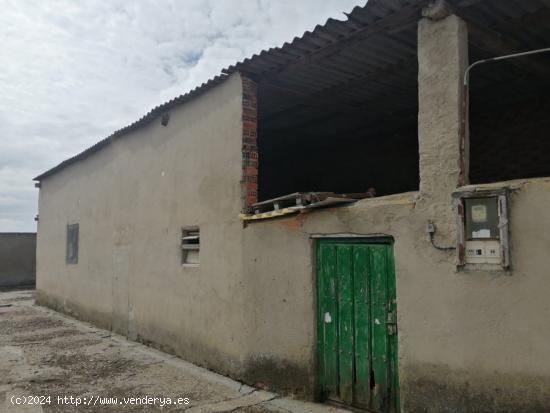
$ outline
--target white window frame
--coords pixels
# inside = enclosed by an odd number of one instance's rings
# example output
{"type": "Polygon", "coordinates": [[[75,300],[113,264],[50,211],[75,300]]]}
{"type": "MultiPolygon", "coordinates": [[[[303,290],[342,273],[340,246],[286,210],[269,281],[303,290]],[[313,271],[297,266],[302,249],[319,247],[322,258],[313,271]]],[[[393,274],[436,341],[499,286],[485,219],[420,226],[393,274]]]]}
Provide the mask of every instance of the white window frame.
{"type": "Polygon", "coordinates": [[[182,227],[181,236],[181,264],[185,266],[199,266],[200,262],[200,230],[199,226],[188,226],[182,227]],[[194,258],[196,255],[196,259],[194,258]]]}

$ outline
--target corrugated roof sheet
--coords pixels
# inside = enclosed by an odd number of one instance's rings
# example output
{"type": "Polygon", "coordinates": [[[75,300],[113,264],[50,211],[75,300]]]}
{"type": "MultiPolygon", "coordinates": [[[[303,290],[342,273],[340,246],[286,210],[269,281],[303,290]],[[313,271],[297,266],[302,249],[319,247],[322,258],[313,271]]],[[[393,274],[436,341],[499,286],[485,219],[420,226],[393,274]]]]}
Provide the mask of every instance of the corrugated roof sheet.
{"type": "MultiPolygon", "coordinates": [[[[243,71],[252,75],[264,75],[268,72],[272,72],[278,68],[282,69],[289,64],[305,61],[314,53],[317,58],[332,54],[338,49],[338,44],[341,40],[352,41],[355,35],[356,40],[361,40],[366,33],[362,33],[367,29],[377,29],[376,25],[381,19],[398,12],[409,11],[416,14],[420,17],[420,9],[428,4],[431,0],[369,0],[365,6],[357,6],[349,13],[345,13],[347,20],[338,20],[329,18],[324,25],[317,25],[313,31],[307,31],[300,37],[296,37],[290,42],[286,42],[280,47],[276,47],[265,50],[227,68],[224,72],[229,73],[236,71],[243,71]]],[[[374,30],[370,30],[370,35],[374,34],[374,30]]],[[[384,28],[379,27],[381,32],[384,28]]]]}
{"type": "MultiPolygon", "coordinates": [[[[430,0],[369,0],[365,6],[356,6],[347,16],[347,20],[328,19],[325,23],[281,46],[262,51],[223,70],[221,74],[193,90],[155,108],[139,120],[117,131],[84,151],[36,177],[35,180],[40,180],[102,149],[115,139],[149,123],[173,107],[186,102],[224,81],[230,73],[241,72],[255,79],[276,79],[278,83],[270,86],[294,89],[297,94],[309,95],[308,101],[319,99],[332,99],[331,94],[336,89],[345,103],[353,105],[369,100],[378,102],[380,96],[391,95],[400,90],[407,92],[416,81],[416,68],[409,67],[416,54],[416,23],[421,15],[421,9],[434,1],[430,0]]],[[[507,24],[512,19],[535,15],[543,9],[550,10],[550,0],[447,0],[464,18],[480,27],[500,27],[507,24]]],[[[521,27],[522,44],[535,45],[542,40],[548,41],[550,34],[544,25],[539,24],[532,27],[521,27]]],[[[474,47],[471,54],[476,57],[487,57],[474,47]]],[[[278,103],[276,98],[270,104],[276,111],[278,103]]],[[[401,101],[405,103],[406,94],[401,101]]]]}

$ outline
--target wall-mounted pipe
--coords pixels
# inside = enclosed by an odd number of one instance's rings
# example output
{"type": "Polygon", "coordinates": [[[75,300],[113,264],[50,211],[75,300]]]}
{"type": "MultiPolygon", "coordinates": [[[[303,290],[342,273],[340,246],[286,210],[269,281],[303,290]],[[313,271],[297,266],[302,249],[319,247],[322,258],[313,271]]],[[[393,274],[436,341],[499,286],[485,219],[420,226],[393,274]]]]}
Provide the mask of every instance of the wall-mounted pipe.
{"type": "Polygon", "coordinates": [[[466,140],[469,129],[469,97],[470,73],[473,68],[482,64],[495,62],[532,55],[546,53],[550,52],[550,48],[544,48],[524,52],[500,56],[476,61],[467,67],[464,74],[463,85],[462,114],[462,118],[460,136],[460,163],[459,168],[460,172],[458,185],[463,186],[466,181],[466,175],[465,167],[467,160],[465,159],[466,155],[466,140]]]}

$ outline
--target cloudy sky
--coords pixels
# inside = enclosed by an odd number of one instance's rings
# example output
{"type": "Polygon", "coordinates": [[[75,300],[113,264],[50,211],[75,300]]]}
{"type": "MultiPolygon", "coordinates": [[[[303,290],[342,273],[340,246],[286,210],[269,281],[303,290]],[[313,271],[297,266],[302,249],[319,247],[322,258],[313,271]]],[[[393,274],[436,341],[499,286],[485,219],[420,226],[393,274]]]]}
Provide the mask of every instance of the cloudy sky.
{"type": "Polygon", "coordinates": [[[34,217],[37,209],[37,191],[32,184],[32,178],[138,118],[155,106],[189,90],[218,73],[225,67],[267,47],[278,46],[331,17],[340,19],[356,5],[364,5],[366,0],[68,0],[0,0],[0,177],[0,231],[35,231],[34,217]]]}

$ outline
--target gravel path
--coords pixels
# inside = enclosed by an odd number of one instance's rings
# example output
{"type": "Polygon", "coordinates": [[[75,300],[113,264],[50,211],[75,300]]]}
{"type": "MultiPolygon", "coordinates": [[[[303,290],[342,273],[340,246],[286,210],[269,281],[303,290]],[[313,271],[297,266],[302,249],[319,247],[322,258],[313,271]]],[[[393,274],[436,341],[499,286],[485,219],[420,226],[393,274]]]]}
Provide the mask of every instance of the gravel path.
{"type": "Polygon", "coordinates": [[[140,344],[128,341],[122,337],[34,305],[32,291],[0,292],[0,413],[24,412],[28,413],[111,412],[175,412],[200,413],[221,412],[262,413],[266,412],[303,413],[334,413],[346,411],[332,407],[280,398],[275,394],[255,389],[140,344]]]}

